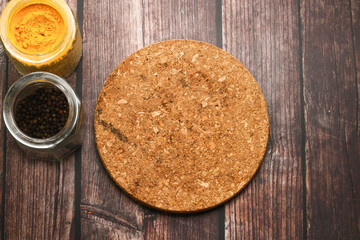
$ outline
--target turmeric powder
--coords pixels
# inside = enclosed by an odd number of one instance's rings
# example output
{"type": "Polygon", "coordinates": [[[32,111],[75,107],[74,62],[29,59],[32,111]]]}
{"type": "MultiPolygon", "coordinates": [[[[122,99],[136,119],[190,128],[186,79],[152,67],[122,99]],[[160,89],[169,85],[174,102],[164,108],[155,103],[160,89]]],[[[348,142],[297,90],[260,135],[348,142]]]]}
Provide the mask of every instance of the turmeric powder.
{"type": "Polygon", "coordinates": [[[26,6],[15,12],[11,18],[9,28],[11,42],[21,51],[30,54],[45,54],[54,50],[62,40],[66,32],[66,28],[63,17],[61,15],[57,10],[49,5],[41,3],[34,3],[26,6]]]}

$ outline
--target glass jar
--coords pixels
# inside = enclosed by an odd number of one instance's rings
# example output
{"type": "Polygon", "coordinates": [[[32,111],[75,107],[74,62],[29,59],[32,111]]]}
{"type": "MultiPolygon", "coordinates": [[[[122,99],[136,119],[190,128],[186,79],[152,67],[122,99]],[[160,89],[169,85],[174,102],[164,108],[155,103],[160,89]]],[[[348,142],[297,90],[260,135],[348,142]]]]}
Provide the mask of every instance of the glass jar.
{"type": "MultiPolygon", "coordinates": [[[[82,41],[81,36],[76,18],[72,11],[65,1],[59,0],[11,0],[6,6],[3,11],[0,18],[0,39],[4,47],[6,53],[18,71],[23,75],[33,72],[38,71],[50,72],[65,78],[74,71],[80,60],[82,53],[82,41]],[[54,46],[50,48],[32,52],[26,51],[23,46],[28,47],[24,37],[22,44],[17,41],[14,34],[10,28],[12,20],[16,20],[15,17],[19,17],[21,11],[35,5],[50,8],[57,14],[55,19],[62,19],[62,31],[59,39],[55,37],[53,41],[54,46]]],[[[31,37],[35,37],[33,32],[39,33],[38,26],[32,22],[28,21],[29,25],[23,32],[32,31],[27,34],[31,37]]],[[[43,25],[45,31],[49,27],[46,21],[43,25]]],[[[44,32],[42,36],[47,36],[48,33],[44,32]]],[[[18,25],[15,29],[19,29],[18,25]]],[[[20,33],[16,33],[18,37],[20,33]]]]}
{"type": "Polygon", "coordinates": [[[36,72],[24,76],[14,83],[9,89],[4,99],[3,116],[5,124],[9,132],[15,139],[18,144],[32,159],[61,160],[77,149],[81,144],[81,137],[82,117],[83,113],[82,108],[82,104],[69,84],[62,78],[54,74],[42,72],[36,72]],[[31,137],[22,132],[15,121],[15,108],[19,102],[28,96],[34,93],[37,88],[57,87],[65,96],[68,102],[69,108],[68,113],[68,118],[63,128],[54,136],[44,139],[40,139],[31,137]]]}

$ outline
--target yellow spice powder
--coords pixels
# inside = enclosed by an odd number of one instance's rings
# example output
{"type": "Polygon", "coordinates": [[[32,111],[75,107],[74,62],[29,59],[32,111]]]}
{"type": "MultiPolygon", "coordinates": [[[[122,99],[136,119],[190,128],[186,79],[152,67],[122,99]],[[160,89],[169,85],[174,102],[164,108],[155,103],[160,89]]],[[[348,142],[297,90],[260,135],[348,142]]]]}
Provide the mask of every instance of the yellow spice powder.
{"type": "Polygon", "coordinates": [[[35,3],[24,7],[15,12],[11,18],[10,23],[9,30],[11,42],[20,50],[29,54],[43,54],[51,52],[61,41],[65,34],[65,26],[64,19],[58,11],[49,5],[41,3],[35,3]]]}

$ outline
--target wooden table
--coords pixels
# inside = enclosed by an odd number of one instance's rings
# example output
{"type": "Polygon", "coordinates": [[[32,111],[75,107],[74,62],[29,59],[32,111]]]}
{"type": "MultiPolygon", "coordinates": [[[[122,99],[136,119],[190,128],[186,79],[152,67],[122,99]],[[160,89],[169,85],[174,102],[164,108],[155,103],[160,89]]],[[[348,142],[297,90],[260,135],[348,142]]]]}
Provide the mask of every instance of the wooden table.
{"type": "MultiPolygon", "coordinates": [[[[287,0],[200,0],[196,1],[184,0],[102,0],[68,1],[78,18],[83,37],[83,56],[81,64],[68,80],[82,99],[86,115],[84,126],[86,133],[82,148],[62,163],[31,161],[21,152],[1,121],[0,156],[0,190],[1,198],[0,233],[3,239],[134,239],[354,239],[360,239],[360,129],[359,125],[360,33],[360,2],[356,0],[341,1],[287,0]],[[113,183],[105,171],[96,152],[93,133],[93,116],[97,97],[108,75],[125,57],[144,46],[163,40],[185,38],[200,40],[219,46],[243,62],[259,82],[268,104],[271,128],[267,154],[258,173],[245,190],[224,205],[203,213],[187,215],[169,214],[147,208],[131,199],[113,183]]],[[[20,77],[0,47],[0,94],[2,100],[7,89],[20,77]]],[[[7,0],[0,0],[0,10],[6,5],[7,0]]]]}

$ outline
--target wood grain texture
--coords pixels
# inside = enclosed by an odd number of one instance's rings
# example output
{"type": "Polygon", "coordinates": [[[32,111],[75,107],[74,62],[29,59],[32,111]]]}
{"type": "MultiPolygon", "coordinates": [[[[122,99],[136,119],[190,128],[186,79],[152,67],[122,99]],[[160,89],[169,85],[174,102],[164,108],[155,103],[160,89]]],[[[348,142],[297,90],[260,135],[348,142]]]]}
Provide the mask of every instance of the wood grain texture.
{"type": "Polygon", "coordinates": [[[94,111],[98,95],[104,82],[115,67],[128,55],[142,47],[143,43],[142,34],[142,6],[141,1],[96,1],[88,0],[84,2],[83,47],[83,73],[82,94],[84,110],[86,114],[84,121],[85,134],[82,151],[81,168],[81,239],[140,239],[143,235],[141,231],[144,213],[140,205],[128,197],[115,185],[106,172],[97,155],[93,132],[94,111]]]}
{"type": "MultiPolygon", "coordinates": [[[[4,51],[2,44],[0,44],[0,111],[1,109],[0,116],[0,236],[3,236],[4,220],[4,201],[5,197],[4,193],[5,175],[4,162],[5,164],[6,134],[6,128],[3,119],[2,108],[3,110],[3,102],[7,89],[7,71],[8,59],[4,51]]],[[[0,9],[3,9],[5,7],[6,1],[0,0],[0,9]]]]}
{"type": "MultiPolygon", "coordinates": [[[[357,135],[357,147],[355,142],[353,143],[356,147],[352,147],[352,150],[357,150],[358,154],[360,154],[360,125],[359,127],[360,117],[359,107],[360,101],[360,42],[360,2],[353,0],[351,3],[351,13],[352,31],[354,48],[355,62],[355,71],[356,69],[355,78],[355,84],[357,88],[357,102],[356,107],[357,117],[356,121],[357,135]]],[[[355,218],[357,221],[357,226],[359,234],[360,232],[360,184],[353,184],[354,188],[354,192],[358,194],[354,196],[354,201],[355,205],[354,212],[355,218]]],[[[360,170],[359,168],[360,164],[359,164],[354,168],[350,168],[353,183],[360,183],[360,178],[359,174],[360,170]]],[[[360,160],[360,156],[358,156],[358,163],[360,160]]]]}
{"type": "MultiPolygon", "coordinates": [[[[359,206],[359,179],[360,164],[358,128],[358,82],[356,78],[356,72],[352,29],[351,22],[351,8],[350,1],[316,1],[306,0],[301,3],[302,29],[302,45],[304,72],[303,71],[304,87],[306,140],[307,231],[307,235],[312,239],[359,239],[359,214],[358,210],[359,206]]],[[[353,12],[356,20],[356,11],[354,7],[353,12]]],[[[354,25],[356,29],[359,25],[354,25]]]]}
{"type": "Polygon", "coordinates": [[[300,69],[299,52],[298,13],[297,1],[223,1],[223,43],[224,49],[235,56],[248,68],[260,85],[268,104],[270,121],[270,140],[267,154],[258,173],[243,192],[226,205],[225,235],[227,239],[300,239],[303,235],[303,190],[301,166],[301,146],[302,142],[301,133],[300,69]]]}
{"type": "Polygon", "coordinates": [[[146,237],[145,239],[223,239],[223,236],[218,233],[222,231],[218,228],[219,222],[218,224],[217,212],[223,210],[218,208],[217,208],[203,213],[201,213],[186,215],[169,214],[156,212],[149,210],[146,212],[144,220],[144,233],[146,237]]]}
{"type": "MultiPolygon", "coordinates": [[[[170,39],[181,39],[183,38],[204,41],[215,45],[217,41],[216,36],[216,24],[215,20],[216,14],[216,1],[190,1],[186,0],[178,1],[164,1],[162,0],[148,1],[143,0],[143,33],[144,45],[148,45],[153,43],[170,39]]],[[[145,210],[143,230],[146,238],[151,239],[217,239],[223,231],[219,226],[223,220],[218,217],[222,215],[223,208],[218,208],[204,213],[187,215],[169,214],[149,209],[145,210]]]]}
{"type": "Polygon", "coordinates": [[[143,18],[143,34],[144,46],[161,41],[172,39],[190,39],[204,41],[216,45],[216,24],[215,20],[216,12],[216,0],[204,1],[206,0],[196,1],[182,0],[178,1],[174,0],[167,1],[163,0],[158,0],[150,1],[142,0],[143,18]]]}
{"type": "MultiPolygon", "coordinates": [[[[356,145],[356,139],[353,139],[354,142],[351,144],[353,145],[352,150],[356,150],[358,154],[358,163],[356,168],[350,168],[353,183],[360,183],[360,177],[358,173],[360,172],[359,166],[360,158],[359,154],[360,150],[360,125],[359,127],[360,117],[359,107],[360,101],[360,1],[352,0],[350,4],[351,4],[351,17],[353,41],[354,46],[353,48],[355,57],[355,84],[357,88],[357,96],[356,110],[357,114],[356,123],[357,132],[356,129],[357,143],[357,147],[356,145]]],[[[360,184],[353,184],[354,192],[358,194],[354,196],[354,206],[355,204],[354,212],[355,218],[357,221],[357,228],[359,233],[360,231],[360,184]]]]}

